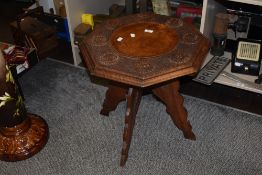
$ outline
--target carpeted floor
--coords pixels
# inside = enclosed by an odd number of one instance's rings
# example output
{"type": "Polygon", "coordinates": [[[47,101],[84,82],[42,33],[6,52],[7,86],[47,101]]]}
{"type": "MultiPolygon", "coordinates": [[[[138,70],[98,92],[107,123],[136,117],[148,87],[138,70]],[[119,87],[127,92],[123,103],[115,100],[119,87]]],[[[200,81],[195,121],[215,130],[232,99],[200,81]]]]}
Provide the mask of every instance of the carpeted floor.
{"type": "Polygon", "coordinates": [[[35,156],[25,161],[9,163],[0,161],[0,175],[7,175],[92,175],[114,175],[127,174],[142,175],[146,174],[161,175],[255,175],[262,174],[262,116],[254,115],[217,105],[198,99],[185,96],[184,104],[188,111],[189,118],[193,127],[193,130],[197,137],[196,142],[184,139],[181,132],[175,127],[166,112],[164,105],[154,99],[151,95],[147,95],[142,98],[141,105],[138,113],[128,160],[125,168],[120,168],[119,163],[122,140],[122,132],[124,124],[125,102],[121,103],[115,111],[111,113],[109,118],[101,116],[99,113],[106,88],[100,85],[91,83],[85,70],[62,64],[48,59],[42,61],[20,79],[25,96],[28,111],[41,115],[48,123],[50,131],[50,138],[45,148],[35,156]]]}

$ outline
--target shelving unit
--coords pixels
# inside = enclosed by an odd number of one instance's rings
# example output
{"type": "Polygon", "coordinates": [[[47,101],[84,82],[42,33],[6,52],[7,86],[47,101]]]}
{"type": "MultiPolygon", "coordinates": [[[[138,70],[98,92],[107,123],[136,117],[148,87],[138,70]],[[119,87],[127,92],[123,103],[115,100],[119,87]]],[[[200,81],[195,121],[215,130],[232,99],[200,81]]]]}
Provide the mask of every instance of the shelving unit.
{"type": "MultiPolygon", "coordinates": [[[[81,63],[81,59],[79,54],[79,50],[78,46],[74,44],[74,36],[73,31],[76,26],[81,23],[81,16],[83,13],[100,14],[107,14],[110,6],[114,3],[124,5],[126,4],[130,12],[132,11],[132,6],[134,5],[133,0],[109,0],[105,1],[99,0],[94,1],[88,0],[82,1],[84,0],[64,0],[66,9],[70,35],[73,57],[74,65],[77,66],[81,63]]],[[[249,4],[260,6],[262,6],[262,0],[203,0],[203,6],[201,22],[200,31],[212,41],[212,33],[215,20],[215,15],[219,12],[226,12],[226,8],[223,4],[223,2],[231,1],[236,3],[240,3],[244,5],[249,4]]],[[[251,86],[241,84],[239,81],[235,81],[231,78],[226,77],[221,75],[214,81],[217,83],[226,85],[262,94],[262,87],[258,86],[254,87],[252,85],[256,77],[240,74],[231,73],[230,68],[231,65],[228,65],[225,69],[226,72],[242,79],[250,82],[251,86]]],[[[206,59],[203,65],[204,65],[213,57],[209,54],[206,59]]],[[[231,58],[231,53],[225,53],[225,56],[231,58]]],[[[48,0],[48,4],[50,9],[50,4],[53,5],[51,1],[54,0],[48,0]]]]}
{"type": "MultiPolygon", "coordinates": [[[[207,37],[211,40],[212,40],[212,33],[215,20],[215,15],[219,12],[226,12],[226,9],[224,5],[223,7],[223,2],[230,1],[237,3],[242,3],[243,5],[248,4],[262,6],[262,0],[222,0],[218,1],[214,0],[203,0],[203,7],[202,14],[200,31],[207,37]]],[[[221,73],[214,82],[225,85],[242,89],[250,91],[257,93],[262,94],[262,85],[258,85],[253,82],[256,78],[255,76],[251,76],[242,74],[231,73],[231,62],[225,69],[224,71],[229,75],[233,75],[233,77],[238,77],[239,79],[238,80],[231,77],[225,76],[221,73]],[[242,79],[244,81],[239,81],[242,79]]],[[[205,65],[212,57],[213,56],[209,53],[203,65],[205,65]]],[[[226,52],[224,55],[226,57],[231,58],[231,54],[226,52]]]]}
{"type": "Polygon", "coordinates": [[[79,54],[79,50],[78,46],[74,44],[74,35],[73,31],[76,26],[81,23],[81,16],[83,13],[100,14],[108,14],[108,10],[111,5],[115,3],[118,4],[123,4],[123,0],[105,0],[107,1],[99,0],[94,1],[90,0],[65,0],[65,4],[67,15],[68,22],[70,35],[72,50],[74,62],[75,67],[81,63],[81,59],[79,54]]]}

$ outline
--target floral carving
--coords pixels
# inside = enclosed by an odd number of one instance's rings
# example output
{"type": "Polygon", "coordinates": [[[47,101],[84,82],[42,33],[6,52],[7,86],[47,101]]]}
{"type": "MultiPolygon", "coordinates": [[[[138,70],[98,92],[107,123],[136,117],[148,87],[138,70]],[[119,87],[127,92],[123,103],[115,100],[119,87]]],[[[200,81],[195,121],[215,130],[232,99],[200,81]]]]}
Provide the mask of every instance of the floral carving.
{"type": "Polygon", "coordinates": [[[184,26],[183,25],[183,21],[180,19],[176,18],[172,18],[168,20],[167,20],[165,24],[173,28],[176,28],[184,26]]]}
{"type": "Polygon", "coordinates": [[[200,36],[197,34],[191,32],[189,33],[184,34],[182,38],[182,42],[186,44],[195,44],[200,40],[200,36]]]}
{"type": "Polygon", "coordinates": [[[107,38],[105,36],[101,35],[96,35],[98,36],[95,36],[92,38],[91,45],[96,46],[103,46],[107,44],[107,38]]]}
{"type": "Polygon", "coordinates": [[[176,65],[181,64],[187,63],[191,58],[187,53],[182,51],[182,50],[178,48],[179,49],[176,49],[174,53],[176,54],[172,54],[169,58],[169,61],[174,64],[176,65]]]}
{"type": "Polygon", "coordinates": [[[151,65],[149,61],[138,61],[134,64],[134,68],[138,73],[143,74],[149,73],[154,71],[154,66],[152,64],[151,65]]]}
{"type": "Polygon", "coordinates": [[[113,65],[117,63],[119,58],[120,57],[112,53],[106,53],[104,54],[98,58],[100,64],[107,65],[113,65]]]}

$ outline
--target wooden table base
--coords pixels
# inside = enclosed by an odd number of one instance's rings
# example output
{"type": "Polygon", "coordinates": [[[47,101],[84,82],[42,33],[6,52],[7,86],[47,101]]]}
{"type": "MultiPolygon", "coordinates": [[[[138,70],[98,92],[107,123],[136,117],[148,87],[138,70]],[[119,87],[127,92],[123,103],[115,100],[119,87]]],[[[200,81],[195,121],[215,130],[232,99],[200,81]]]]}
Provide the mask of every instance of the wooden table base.
{"type": "MultiPolygon", "coordinates": [[[[142,95],[142,88],[126,88],[110,85],[106,93],[106,96],[103,105],[103,107],[100,113],[104,115],[108,116],[111,111],[115,110],[120,101],[127,100],[127,107],[125,117],[125,123],[123,137],[123,143],[120,164],[120,166],[124,166],[127,160],[132,137],[133,129],[134,128],[136,115],[138,110],[142,95]]],[[[166,106],[166,110],[170,115],[174,123],[183,133],[185,138],[195,140],[196,138],[193,132],[192,133],[192,128],[190,123],[187,119],[187,114],[186,110],[183,105],[183,97],[178,93],[179,87],[179,82],[180,81],[176,80],[168,84],[157,88],[152,90],[153,94],[161,100],[166,106]]]]}
{"type": "Polygon", "coordinates": [[[47,142],[49,134],[48,129],[48,127],[45,121],[40,117],[34,114],[28,114],[27,118],[20,124],[15,126],[16,127],[8,128],[0,128],[0,160],[14,162],[14,161],[18,161],[26,159],[34,155],[40,151],[45,145],[47,142]]]}

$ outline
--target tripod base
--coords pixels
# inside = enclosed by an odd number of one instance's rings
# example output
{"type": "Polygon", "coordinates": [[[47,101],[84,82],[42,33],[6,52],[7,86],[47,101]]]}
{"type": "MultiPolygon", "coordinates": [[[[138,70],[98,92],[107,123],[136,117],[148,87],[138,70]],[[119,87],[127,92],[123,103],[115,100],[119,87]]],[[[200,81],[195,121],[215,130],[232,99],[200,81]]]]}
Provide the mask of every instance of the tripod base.
{"type": "Polygon", "coordinates": [[[32,114],[28,113],[27,115],[28,115],[26,119],[20,124],[10,128],[0,128],[0,160],[5,161],[13,162],[23,160],[28,158],[34,155],[40,151],[45,145],[47,142],[49,134],[48,126],[44,120],[39,116],[32,114]]]}

